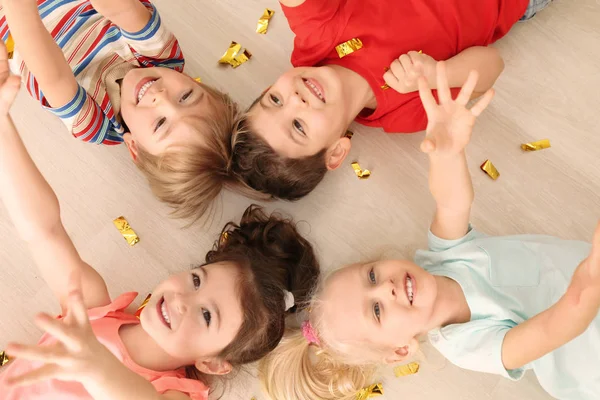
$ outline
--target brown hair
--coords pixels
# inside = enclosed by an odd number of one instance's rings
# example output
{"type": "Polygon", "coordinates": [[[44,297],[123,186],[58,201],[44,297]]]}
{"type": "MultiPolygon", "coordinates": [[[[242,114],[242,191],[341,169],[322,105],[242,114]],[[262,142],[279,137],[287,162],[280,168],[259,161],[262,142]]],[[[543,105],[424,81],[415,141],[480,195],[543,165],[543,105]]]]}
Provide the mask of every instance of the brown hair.
{"type": "Polygon", "coordinates": [[[290,291],[294,296],[296,307],[291,308],[288,312],[296,312],[307,302],[311,289],[316,283],[319,277],[319,265],[310,243],[300,235],[292,221],[275,214],[267,216],[259,206],[252,205],[246,209],[239,225],[231,222],[224,226],[220,239],[215,243],[213,250],[206,255],[206,264],[222,262],[233,262],[240,268],[241,274],[239,285],[240,296],[243,300],[244,321],[234,340],[220,352],[219,357],[229,362],[235,367],[259,360],[276,347],[283,336],[285,327],[286,307],[284,290],[290,291]]]}
{"type": "MultiPolygon", "coordinates": [[[[325,158],[326,148],[313,155],[297,159],[281,156],[261,137],[253,131],[250,115],[246,113],[237,123],[232,137],[233,149],[231,170],[241,182],[254,190],[275,198],[293,201],[302,198],[312,191],[324,177],[327,171],[325,158]]],[[[249,110],[263,97],[261,95],[252,105],[249,110]]]]}
{"type": "Polygon", "coordinates": [[[200,84],[209,95],[213,109],[212,117],[206,118],[199,118],[199,134],[203,134],[206,144],[189,144],[184,147],[175,148],[159,155],[153,155],[139,147],[136,164],[146,177],[155,196],[173,209],[172,215],[178,218],[186,218],[194,222],[213,211],[214,201],[224,187],[236,186],[236,179],[230,175],[228,166],[231,155],[231,135],[238,113],[237,106],[228,95],[206,85],[200,84]]]}

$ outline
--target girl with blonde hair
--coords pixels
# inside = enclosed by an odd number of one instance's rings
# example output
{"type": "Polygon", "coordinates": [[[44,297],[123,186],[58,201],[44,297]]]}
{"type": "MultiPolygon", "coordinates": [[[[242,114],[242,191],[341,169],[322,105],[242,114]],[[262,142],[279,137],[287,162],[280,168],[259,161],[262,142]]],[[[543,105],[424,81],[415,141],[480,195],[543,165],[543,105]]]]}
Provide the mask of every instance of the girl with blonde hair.
{"type": "Polygon", "coordinates": [[[368,383],[374,369],[378,364],[403,362],[412,357],[418,349],[417,337],[427,334],[431,344],[453,363],[463,368],[497,374],[518,381],[529,368],[534,371],[542,387],[551,395],[562,400],[594,400],[600,398],[600,255],[600,224],[596,230],[592,244],[538,235],[490,237],[476,231],[468,224],[474,194],[464,150],[469,141],[476,118],[488,105],[494,93],[490,90],[470,110],[466,106],[478,78],[472,72],[455,101],[451,97],[442,62],[437,67],[438,105],[422,77],[419,82],[420,95],[428,116],[427,134],[421,148],[430,158],[429,183],[436,207],[428,238],[428,250],[418,250],[414,263],[407,260],[383,260],[346,266],[330,275],[317,287],[309,304],[311,311],[299,330],[289,330],[279,347],[261,363],[261,376],[267,393],[275,400],[352,399],[358,390],[368,383]]]}

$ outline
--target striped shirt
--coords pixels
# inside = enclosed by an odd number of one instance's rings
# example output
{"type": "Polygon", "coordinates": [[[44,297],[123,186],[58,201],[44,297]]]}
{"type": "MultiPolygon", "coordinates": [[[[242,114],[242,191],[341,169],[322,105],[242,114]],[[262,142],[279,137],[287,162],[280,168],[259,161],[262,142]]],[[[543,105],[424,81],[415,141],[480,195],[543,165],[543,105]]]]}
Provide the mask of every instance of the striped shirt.
{"type": "MultiPolygon", "coordinates": [[[[45,98],[35,78],[29,71],[19,55],[17,42],[11,65],[13,72],[20,75],[25,86],[30,95],[39,101],[44,108],[61,118],[74,137],[90,143],[110,145],[121,144],[123,140],[124,129],[120,115],[120,82],[129,71],[135,68],[166,67],[182,72],[184,64],[183,56],[176,38],[165,28],[155,7],[147,0],[140,0],[152,13],[151,19],[143,29],[134,33],[124,31],[96,11],[88,0],[37,0],[39,13],[44,24],[62,51],[73,72],[80,88],[72,100],[60,108],[52,108],[45,98]]],[[[5,42],[10,32],[1,5],[0,8],[0,37],[5,42]]]]}

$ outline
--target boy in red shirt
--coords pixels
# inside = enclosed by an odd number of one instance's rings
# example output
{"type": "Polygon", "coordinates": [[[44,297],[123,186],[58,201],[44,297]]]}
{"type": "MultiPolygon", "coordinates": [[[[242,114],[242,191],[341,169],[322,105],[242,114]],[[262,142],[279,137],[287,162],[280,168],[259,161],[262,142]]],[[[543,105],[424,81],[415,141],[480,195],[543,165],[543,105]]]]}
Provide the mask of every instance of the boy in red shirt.
{"type": "Polygon", "coordinates": [[[284,74],[256,100],[238,126],[233,140],[234,152],[232,168],[251,188],[277,198],[296,200],[311,192],[327,171],[339,167],[349,151],[351,144],[345,133],[352,120],[368,126],[383,127],[386,132],[414,133],[425,129],[427,118],[417,91],[417,77],[423,73],[434,89],[436,61],[445,60],[451,87],[459,89],[472,69],[480,73],[475,97],[492,87],[503,68],[503,62],[497,50],[487,46],[504,36],[517,21],[530,18],[552,0],[280,0],[284,12],[296,36],[291,60],[294,68],[284,74]],[[336,46],[358,38],[363,47],[341,58],[336,50],[336,46]]]}

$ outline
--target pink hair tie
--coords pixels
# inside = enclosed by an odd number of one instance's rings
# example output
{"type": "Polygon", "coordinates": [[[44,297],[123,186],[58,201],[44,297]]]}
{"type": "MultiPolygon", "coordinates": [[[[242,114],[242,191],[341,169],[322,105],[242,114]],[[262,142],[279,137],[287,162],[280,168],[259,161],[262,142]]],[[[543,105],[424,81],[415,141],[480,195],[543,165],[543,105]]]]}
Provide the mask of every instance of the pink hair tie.
{"type": "Polygon", "coordinates": [[[310,344],[315,344],[318,346],[320,345],[320,341],[317,336],[313,327],[309,320],[307,320],[302,323],[301,327],[302,329],[302,333],[304,337],[308,342],[310,344]]]}

